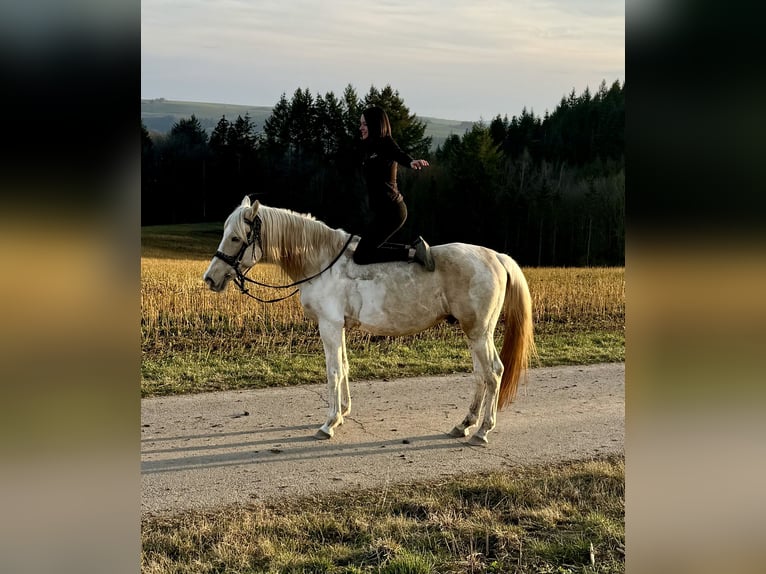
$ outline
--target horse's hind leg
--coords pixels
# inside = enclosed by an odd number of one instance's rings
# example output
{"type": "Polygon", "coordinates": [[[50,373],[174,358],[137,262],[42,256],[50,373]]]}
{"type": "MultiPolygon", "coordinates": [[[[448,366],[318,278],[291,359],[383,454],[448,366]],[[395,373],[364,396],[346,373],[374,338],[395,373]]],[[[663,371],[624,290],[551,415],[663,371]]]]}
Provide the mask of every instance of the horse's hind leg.
{"type": "Polygon", "coordinates": [[[485,385],[481,377],[476,376],[476,389],[473,401],[469,407],[469,411],[463,421],[452,429],[449,434],[454,437],[464,437],[469,435],[472,429],[477,423],[484,398],[485,390],[485,385]]]}
{"type": "Polygon", "coordinates": [[[469,413],[462,422],[453,429],[452,436],[467,436],[478,421],[483,406],[484,418],[481,426],[470,440],[471,444],[487,445],[487,435],[494,427],[496,423],[496,413],[500,382],[503,370],[503,366],[491,337],[485,336],[471,342],[471,346],[476,382],[476,392],[473,400],[469,408],[469,413]]]}
{"type": "Polygon", "coordinates": [[[323,343],[326,361],[326,368],[328,387],[328,401],[329,405],[327,422],[315,433],[315,438],[324,439],[331,438],[334,434],[334,429],[343,423],[343,416],[341,412],[342,398],[342,381],[344,377],[343,346],[344,337],[342,324],[338,325],[329,321],[320,321],[319,325],[320,335],[323,343]]]}
{"type": "Polygon", "coordinates": [[[468,413],[460,424],[456,425],[450,433],[451,436],[458,437],[463,437],[468,436],[475,425],[477,424],[487,389],[486,385],[487,375],[486,361],[481,350],[485,345],[480,341],[472,341],[470,344],[473,361],[473,369],[476,387],[474,397],[469,407],[468,413]]]}
{"type": "Polygon", "coordinates": [[[500,383],[504,368],[502,362],[492,339],[488,338],[481,356],[484,364],[484,369],[486,385],[486,391],[484,403],[484,416],[483,421],[480,427],[469,441],[471,444],[484,446],[488,443],[487,434],[496,426],[496,417],[499,395],[500,383]]]}

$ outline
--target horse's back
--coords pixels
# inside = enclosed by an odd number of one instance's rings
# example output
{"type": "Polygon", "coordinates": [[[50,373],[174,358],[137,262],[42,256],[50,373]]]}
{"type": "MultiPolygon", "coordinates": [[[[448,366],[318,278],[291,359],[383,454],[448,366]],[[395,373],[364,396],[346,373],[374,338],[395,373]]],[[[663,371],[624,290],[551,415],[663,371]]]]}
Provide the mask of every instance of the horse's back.
{"type": "Polygon", "coordinates": [[[478,245],[465,243],[449,243],[432,247],[432,252],[443,281],[455,285],[459,288],[469,287],[475,291],[483,286],[493,291],[498,288],[498,283],[504,284],[504,279],[506,275],[506,266],[501,256],[511,258],[490,248],[478,245]]]}
{"type": "Polygon", "coordinates": [[[389,262],[361,265],[354,263],[350,253],[344,262],[342,274],[352,281],[374,281],[394,288],[404,284],[409,288],[413,286],[422,286],[427,289],[433,289],[446,282],[469,281],[473,278],[488,273],[499,274],[503,273],[503,264],[499,262],[497,256],[502,255],[490,248],[473,244],[454,242],[432,246],[431,251],[436,264],[436,272],[427,272],[421,265],[411,262],[389,262]]]}

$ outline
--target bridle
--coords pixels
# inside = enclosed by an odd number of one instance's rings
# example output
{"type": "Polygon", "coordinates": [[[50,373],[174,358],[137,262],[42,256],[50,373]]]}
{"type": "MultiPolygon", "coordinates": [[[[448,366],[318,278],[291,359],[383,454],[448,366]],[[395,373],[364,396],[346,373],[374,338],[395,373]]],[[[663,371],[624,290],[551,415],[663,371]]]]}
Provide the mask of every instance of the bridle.
{"type": "Polygon", "coordinates": [[[335,264],[348,247],[355,235],[350,234],[348,239],[339,253],[324,269],[311,276],[287,285],[273,285],[262,283],[244,276],[252,267],[247,269],[244,274],[240,269],[241,261],[247,249],[252,246],[253,252],[253,260],[255,260],[255,247],[257,243],[262,248],[261,230],[262,222],[260,216],[256,214],[253,220],[243,219],[250,229],[247,238],[236,255],[229,255],[217,250],[214,256],[228,264],[234,271],[236,276],[232,279],[243,294],[262,303],[275,303],[286,299],[298,293],[298,289],[283,297],[267,300],[262,299],[250,293],[245,284],[250,283],[264,287],[278,289],[291,288],[314,279],[326,271],[335,264]]]}
{"type": "Polygon", "coordinates": [[[256,257],[254,251],[256,242],[261,245],[261,227],[262,223],[260,217],[256,215],[255,219],[252,221],[244,219],[245,223],[250,227],[246,242],[242,245],[239,251],[236,255],[228,255],[218,250],[215,253],[214,257],[217,257],[231,266],[240,277],[241,273],[238,268],[248,247],[253,246],[253,259],[256,257]]]}

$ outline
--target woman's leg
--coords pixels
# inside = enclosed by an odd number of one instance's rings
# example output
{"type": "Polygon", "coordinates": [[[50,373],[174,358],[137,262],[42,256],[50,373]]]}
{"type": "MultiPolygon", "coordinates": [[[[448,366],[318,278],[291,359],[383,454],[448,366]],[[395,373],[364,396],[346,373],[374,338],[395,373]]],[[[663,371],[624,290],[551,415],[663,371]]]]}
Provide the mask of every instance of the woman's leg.
{"type": "Polygon", "coordinates": [[[407,210],[405,203],[392,204],[390,209],[382,210],[377,213],[368,230],[361,237],[354,254],[353,259],[358,264],[367,264],[394,261],[409,261],[410,246],[386,243],[403,225],[407,217],[407,210]]]}

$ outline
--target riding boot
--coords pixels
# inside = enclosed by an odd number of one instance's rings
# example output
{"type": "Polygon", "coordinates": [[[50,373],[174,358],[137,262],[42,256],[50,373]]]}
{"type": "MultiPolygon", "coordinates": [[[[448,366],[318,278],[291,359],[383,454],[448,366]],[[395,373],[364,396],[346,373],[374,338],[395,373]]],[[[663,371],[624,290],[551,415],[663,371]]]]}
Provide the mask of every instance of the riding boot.
{"type": "Polygon", "coordinates": [[[424,266],[428,272],[433,272],[435,268],[435,263],[430,251],[430,247],[426,241],[419,235],[417,239],[413,244],[412,247],[415,251],[412,260],[424,266]]]}

